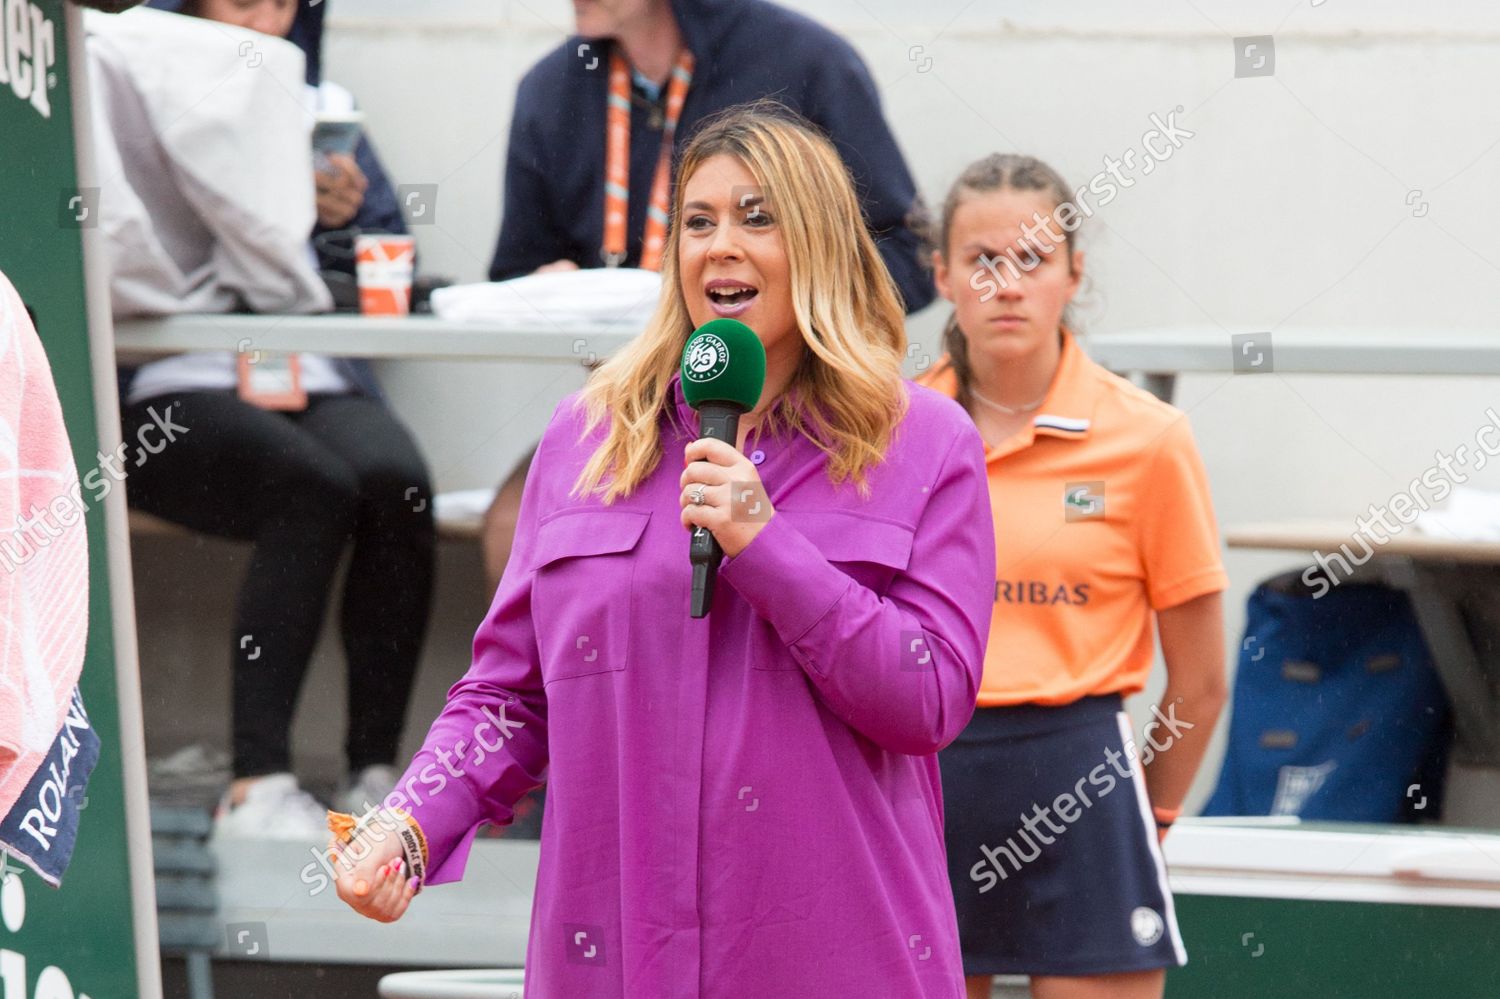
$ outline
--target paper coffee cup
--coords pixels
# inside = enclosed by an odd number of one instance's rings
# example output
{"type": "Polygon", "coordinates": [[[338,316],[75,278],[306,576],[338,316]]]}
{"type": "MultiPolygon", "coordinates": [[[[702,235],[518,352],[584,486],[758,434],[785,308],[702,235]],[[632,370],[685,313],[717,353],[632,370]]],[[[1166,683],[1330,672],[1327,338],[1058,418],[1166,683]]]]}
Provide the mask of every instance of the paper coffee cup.
{"type": "Polygon", "coordinates": [[[359,292],[361,313],[367,315],[409,315],[415,244],[414,238],[407,235],[358,235],[355,240],[356,276],[359,292]]]}

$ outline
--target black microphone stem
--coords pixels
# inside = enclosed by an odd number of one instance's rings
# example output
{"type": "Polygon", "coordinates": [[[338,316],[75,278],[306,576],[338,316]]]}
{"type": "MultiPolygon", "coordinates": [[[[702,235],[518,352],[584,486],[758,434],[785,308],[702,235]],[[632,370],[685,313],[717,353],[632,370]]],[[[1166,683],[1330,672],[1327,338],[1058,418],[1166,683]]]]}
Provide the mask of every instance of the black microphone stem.
{"type": "MultiPolygon", "coordinates": [[[[692,565],[691,601],[690,614],[693,619],[706,617],[712,603],[718,566],[723,557],[723,549],[710,530],[699,526],[692,530],[690,546],[690,561],[692,565]]],[[[738,408],[720,403],[706,403],[699,408],[700,426],[700,438],[710,437],[725,441],[735,448],[738,440],[738,424],[741,413],[738,408]]]]}

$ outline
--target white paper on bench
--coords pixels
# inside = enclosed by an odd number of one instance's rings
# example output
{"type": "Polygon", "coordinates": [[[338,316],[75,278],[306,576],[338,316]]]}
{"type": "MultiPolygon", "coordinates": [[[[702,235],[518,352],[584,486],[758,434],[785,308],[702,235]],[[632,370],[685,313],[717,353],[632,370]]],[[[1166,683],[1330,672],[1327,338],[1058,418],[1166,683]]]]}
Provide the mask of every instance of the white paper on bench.
{"type": "Polygon", "coordinates": [[[434,313],[441,319],[486,323],[503,329],[512,328],[530,331],[554,324],[560,327],[592,325],[640,329],[655,311],[661,288],[660,273],[632,268],[596,268],[592,269],[534,274],[506,281],[459,285],[435,290],[431,300],[434,313]]]}

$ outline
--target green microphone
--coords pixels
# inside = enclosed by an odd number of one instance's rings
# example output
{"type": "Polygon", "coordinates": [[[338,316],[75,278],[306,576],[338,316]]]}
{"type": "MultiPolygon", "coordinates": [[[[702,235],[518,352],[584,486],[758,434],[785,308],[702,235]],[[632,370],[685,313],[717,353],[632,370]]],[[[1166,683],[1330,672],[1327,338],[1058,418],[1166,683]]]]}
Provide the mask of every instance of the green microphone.
{"type": "MultiPolygon", "coordinates": [[[[686,402],[700,415],[700,438],[712,437],[737,446],[739,416],[754,409],[764,387],[767,362],[763,345],[748,325],[733,319],[719,318],[700,326],[685,343],[681,365],[681,382],[686,402]]],[[[723,556],[723,550],[710,530],[695,526],[690,539],[690,560],[692,567],[691,617],[706,617],[712,600],[718,566],[723,556]]]]}

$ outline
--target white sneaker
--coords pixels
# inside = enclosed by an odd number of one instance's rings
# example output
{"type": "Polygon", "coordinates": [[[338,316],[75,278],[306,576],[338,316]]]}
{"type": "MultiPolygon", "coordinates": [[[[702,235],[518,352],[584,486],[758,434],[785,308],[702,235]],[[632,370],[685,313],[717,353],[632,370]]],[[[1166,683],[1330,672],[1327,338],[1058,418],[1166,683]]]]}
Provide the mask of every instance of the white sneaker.
{"type": "Polygon", "coordinates": [[[148,785],[151,801],[175,806],[212,809],[220,796],[221,790],[232,777],[230,756],[226,753],[201,744],[193,744],[168,756],[152,758],[148,762],[148,785]]]}
{"type": "Polygon", "coordinates": [[[370,806],[380,804],[391,793],[400,775],[391,765],[372,765],[364,768],[349,782],[339,794],[337,800],[340,810],[356,816],[363,815],[370,806]]]}
{"type": "Polygon", "coordinates": [[[225,793],[215,817],[213,838],[285,839],[323,844],[329,839],[326,808],[299,786],[294,774],[282,772],[257,778],[248,786],[245,800],[238,806],[230,806],[229,791],[225,793]]]}

